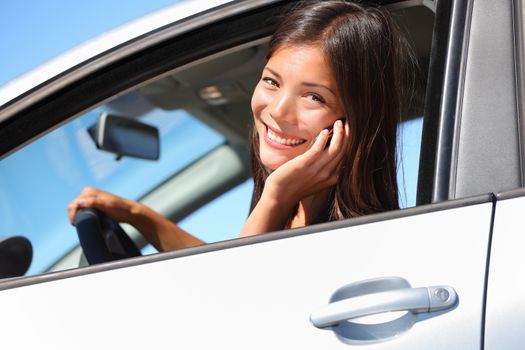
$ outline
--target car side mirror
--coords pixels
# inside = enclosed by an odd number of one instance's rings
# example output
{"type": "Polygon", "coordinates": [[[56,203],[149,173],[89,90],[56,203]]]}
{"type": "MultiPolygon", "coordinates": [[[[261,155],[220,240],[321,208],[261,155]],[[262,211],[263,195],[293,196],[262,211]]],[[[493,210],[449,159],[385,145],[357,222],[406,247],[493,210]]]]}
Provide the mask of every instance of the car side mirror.
{"type": "Polygon", "coordinates": [[[0,278],[8,278],[22,276],[26,273],[31,263],[33,251],[32,250],[32,246],[30,242],[27,238],[20,236],[12,236],[10,237],[0,237],[0,278]]]}
{"type": "Polygon", "coordinates": [[[98,149],[104,150],[113,153],[117,155],[117,160],[123,156],[127,156],[144,159],[158,160],[160,155],[160,146],[159,133],[156,127],[140,122],[132,118],[114,115],[106,113],[102,113],[95,124],[87,130],[94,141],[98,149]]]}

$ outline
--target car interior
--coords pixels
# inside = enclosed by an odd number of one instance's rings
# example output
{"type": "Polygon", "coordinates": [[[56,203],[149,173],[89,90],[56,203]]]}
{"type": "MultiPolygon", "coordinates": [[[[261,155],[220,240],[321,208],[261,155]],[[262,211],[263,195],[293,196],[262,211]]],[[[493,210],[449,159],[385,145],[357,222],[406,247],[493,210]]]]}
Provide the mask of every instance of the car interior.
{"type": "MultiPolygon", "coordinates": [[[[252,122],[250,106],[251,94],[260,77],[260,73],[265,64],[269,37],[232,48],[178,68],[119,95],[102,105],[102,109],[110,110],[115,114],[139,119],[153,110],[171,111],[183,110],[223,136],[225,142],[180,170],[138,199],[175,222],[179,221],[197,209],[250,178],[249,161],[249,138],[252,122]]],[[[430,60],[435,3],[406,1],[400,3],[387,5],[402,30],[412,45],[417,61],[416,77],[418,81],[411,96],[411,111],[406,115],[407,120],[422,116],[427,73],[430,60]]],[[[78,246],[52,266],[49,271],[62,270],[78,266],[81,259],[81,250],[78,246]]],[[[140,234],[127,225],[123,227],[141,249],[147,244],[140,234]]]]}

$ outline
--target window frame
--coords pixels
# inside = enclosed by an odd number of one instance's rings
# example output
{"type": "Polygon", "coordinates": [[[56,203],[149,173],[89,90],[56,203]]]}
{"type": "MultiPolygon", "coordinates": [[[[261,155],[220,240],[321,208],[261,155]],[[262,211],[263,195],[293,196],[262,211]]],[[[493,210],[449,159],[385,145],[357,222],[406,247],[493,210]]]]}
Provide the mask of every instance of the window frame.
{"type": "Polygon", "coordinates": [[[423,128],[423,140],[419,168],[417,204],[434,203],[490,192],[497,193],[523,186],[523,134],[520,117],[517,81],[515,68],[518,63],[516,59],[516,13],[515,2],[478,2],[471,0],[437,1],[436,17],[429,80],[425,102],[425,118],[423,128]],[[503,73],[506,79],[498,79],[503,73]]]}
{"type": "MultiPolygon", "coordinates": [[[[175,69],[186,64],[249,42],[253,42],[264,38],[271,34],[276,19],[284,7],[289,5],[290,1],[281,1],[254,8],[246,13],[223,18],[141,51],[117,61],[90,74],[53,93],[30,107],[20,111],[0,123],[0,138],[10,141],[0,145],[0,158],[4,157],[27,143],[74,118],[81,113],[102,103],[115,95],[134,89],[175,69]],[[196,49],[194,43],[201,43],[196,49]],[[136,75],[138,69],[143,73],[136,75]]],[[[248,239],[214,243],[204,247],[189,248],[181,252],[171,252],[129,261],[119,261],[107,264],[102,267],[91,266],[84,269],[51,273],[37,281],[59,279],[104,270],[108,270],[183,256],[208,252],[242,245],[268,241],[295,235],[315,233],[329,230],[424,213],[460,205],[470,205],[472,201],[468,200],[464,204],[458,203],[437,206],[433,209],[415,208],[404,211],[396,211],[338,222],[315,225],[303,229],[289,230],[248,239]]],[[[246,2],[240,2],[234,6],[240,6],[246,2]]],[[[175,29],[181,23],[173,25],[175,29]]],[[[27,277],[28,281],[33,277],[27,277]]]]}

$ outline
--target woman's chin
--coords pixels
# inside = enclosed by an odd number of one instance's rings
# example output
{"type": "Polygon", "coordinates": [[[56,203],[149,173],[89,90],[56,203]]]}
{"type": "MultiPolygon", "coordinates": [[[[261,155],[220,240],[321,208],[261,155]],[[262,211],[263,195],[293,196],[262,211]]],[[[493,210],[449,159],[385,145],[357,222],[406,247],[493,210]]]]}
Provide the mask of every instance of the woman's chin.
{"type": "Polygon", "coordinates": [[[259,149],[259,155],[262,163],[264,167],[271,170],[275,170],[287,162],[296,157],[304,152],[304,146],[300,145],[286,149],[278,149],[265,144],[262,144],[259,149]]]}
{"type": "Polygon", "coordinates": [[[261,162],[264,167],[272,171],[276,170],[278,168],[289,160],[291,159],[277,159],[274,157],[273,157],[270,159],[265,159],[265,158],[261,156],[261,162]]]}

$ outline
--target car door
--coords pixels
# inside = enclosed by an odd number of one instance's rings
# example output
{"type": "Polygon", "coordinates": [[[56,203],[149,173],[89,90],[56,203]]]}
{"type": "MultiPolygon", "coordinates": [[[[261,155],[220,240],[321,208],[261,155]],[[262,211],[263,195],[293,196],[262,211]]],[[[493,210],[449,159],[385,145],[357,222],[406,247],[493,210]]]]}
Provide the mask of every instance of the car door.
{"type": "MultiPolygon", "coordinates": [[[[485,270],[493,207],[490,195],[465,200],[433,205],[262,236],[225,242],[122,262],[41,276],[28,283],[22,279],[4,283],[0,294],[2,342],[22,348],[86,349],[101,348],[175,348],[196,349],[219,348],[302,348],[345,349],[355,347],[365,349],[479,349],[481,341],[485,270]],[[338,317],[329,307],[331,299],[342,301],[361,295],[361,302],[378,311],[398,311],[414,304],[414,291],[420,287],[436,287],[447,288],[452,304],[440,311],[394,314],[385,319],[338,321],[331,326],[317,328],[311,319],[322,314],[338,317]],[[377,292],[386,293],[383,300],[369,299],[377,292]],[[388,296],[391,291],[399,291],[398,297],[388,296]]],[[[343,312],[360,312],[355,303],[341,306],[343,312]]],[[[430,297],[439,296],[440,290],[433,288],[430,297]]]]}
{"type": "Polygon", "coordinates": [[[525,259],[522,251],[524,240],[524,225],[522,212],[525,207],[524,189],[498,193],[498,197],[491,248],[490,267],[488,272],[486,318],[486,333],[484,349],[513,348],[518,344],[522,345],[525,339],[521,331],[525,323],[525,305],[523,298],[525,287],[522,276],[525,269],[525,259]]]}
{"type": "MultiPolygon", "coordinates": [[[[485,280],[494,209],[493,195],[486,194],[455,200],[442,199],[441,203],[429,204],[424,195],[435,191],[433,169],[423,168],[420,183],[423,189],[418,207],[236,240],[227,241],[179,251],[71,270],[0,282],[2,344],[8,347],[27,348],[182,348],[315,348],[338,349],[354,348],[375,349],[479,349],[483,346],[485,280]]],[[[242,2],[223,8],[228,14],[208,27],[187,31],[173,40],[114,62],[32,105],[14,112],[0,126],[0,137],[6,137],[1,150],[5,154],[97,103],[184,64],[269,34],[268,28],[260,25],[262,19],[280,12],[280,3],[242,2]],[[146,72],[136,77],[137,66],[146,72]]],[[[455,45],[448,45],[450,37],[468,32],[468,22],[459,27],[449,25],[463,16],[452,10],[468,10],[468,2],[442,2],[438,6],[439,29],[449,28],[435,38],[428,90],[427,108],[448,102],[446,93],[458,87],[448,84],[447,79],[460,80],[449,59],[455,45]],[[443,93],[443,83],[450,89],[443,93]]],[[[441,119],[425,112],[424,161],[443,155],[435,147],[431,131],[441,119]]]]}

